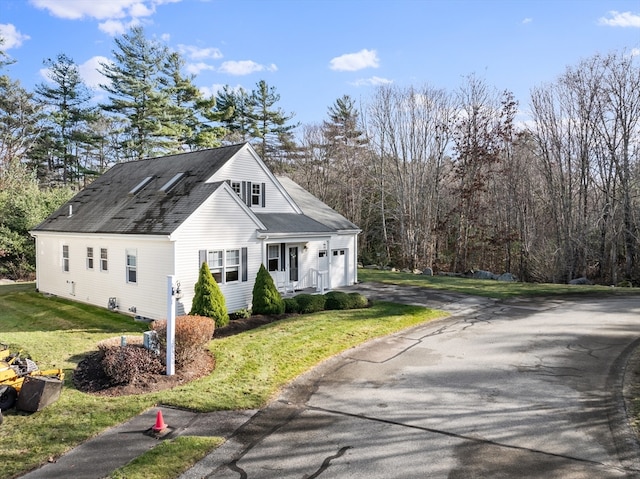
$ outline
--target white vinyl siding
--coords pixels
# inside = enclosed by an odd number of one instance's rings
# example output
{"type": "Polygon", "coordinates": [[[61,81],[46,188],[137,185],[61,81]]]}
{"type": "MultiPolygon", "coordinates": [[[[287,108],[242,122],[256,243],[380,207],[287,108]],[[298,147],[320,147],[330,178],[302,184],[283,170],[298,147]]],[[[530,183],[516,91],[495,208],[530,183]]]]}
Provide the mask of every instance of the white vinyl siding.
{"type": "Polygon", "coordinates": [[[119,312],[161,319],[166,317],[166,276],[173,273],[173,244],[165,237],[121,237],[117,235],[85,235],[38,232],[36,239],[37,251],[37,287],[42,292],[83,302],[106,308],[111,297],[116,297],[119,312]],[[100,250],[104,248],[108,253],[108,272],[98,274],[95,270],[99,268],[99,264],[94,264],[94,270],[73,267],[77,264],[83,265],[86,259],[87,245],[92,245],[95,261],[99,261],[100,250]],[[127,281],[127,251],[136,251],[136,287],[132,288],[127,281]],[[63,243],[69,246],[71,273],[63,273],[58,259],[63,243]],[[69,286],[73,281],[73,291],[69,286]]]}
{"type": "Polygon", "coordinates": [[[201,266],[199,251],[240,251],[240,280],[231,282],[217,281],[224,296],[228,311],[232,312],[248,307],[252,300],[252,288],[260,265],[263,260],[262,241],[256,239],[257,224],[250,219],[232,196],[233,192],[220,188],[172,235],[176,242],[176,278],[181,281],[184,305],[190,307],[194,292],[194,286],[198,279],[199,270],[201,266]],[[246,282],[242,277],[244,257],[241,251],[246,246],[246,282]]]}
{"type": "Polygon", "coordinates": [[[242,181],[260,184],[264,183],[264,196],[265,202],[259,207],[254,205],[253,209],[257,212],[264,213],[274,212],[285,213],[292,213],[296,211],[282,194],[274,183],[274,178],[261,168],[256,161],[254,157],[245,150],[240,150],[237,155],[220,168],[209,180],[210,182],[230,180],[230,185],[233,189],[233,183],[242,181]]]}

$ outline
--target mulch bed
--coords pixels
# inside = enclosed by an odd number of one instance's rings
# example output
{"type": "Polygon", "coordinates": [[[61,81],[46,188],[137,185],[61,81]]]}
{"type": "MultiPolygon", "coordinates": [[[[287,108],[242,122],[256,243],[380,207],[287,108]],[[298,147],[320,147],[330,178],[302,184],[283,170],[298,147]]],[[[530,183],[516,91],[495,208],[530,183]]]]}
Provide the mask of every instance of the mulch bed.
{"type": "MultiPolygon", "coordinates": [[[[78,365],[73,374],[73,383],[78,390],[96,395],[113,397],[126,395],[150,393],[175,387],[210,374],[215,369],[215,358],[207,351],[203,351],[201,355],[195,358],[186,365],[176,367],[175,374],[171,376],[150,373],[138,375],[133,382],[122,385],[114,385],[104,372],[101,363],[104,352],[97,351],[87,355],[78,365]]],[[[228,337],[291,316],[287,315],[266,316],[256,315],[249,318],[231,320],[227,326],[215,329],[214,339],[228,337]]]]}

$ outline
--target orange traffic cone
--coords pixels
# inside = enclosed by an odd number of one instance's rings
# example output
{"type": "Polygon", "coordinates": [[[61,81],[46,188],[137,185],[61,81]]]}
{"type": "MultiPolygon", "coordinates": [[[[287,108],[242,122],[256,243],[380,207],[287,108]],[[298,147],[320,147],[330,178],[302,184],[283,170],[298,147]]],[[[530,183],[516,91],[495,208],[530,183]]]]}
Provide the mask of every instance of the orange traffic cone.
{"type": "Polygon", "coordinates": [[[164,422],[161,410],[158,410],[155,424],[152,428],[153,431],[156,432],[162,431],[168,427],[168,425],[164,422]]]}

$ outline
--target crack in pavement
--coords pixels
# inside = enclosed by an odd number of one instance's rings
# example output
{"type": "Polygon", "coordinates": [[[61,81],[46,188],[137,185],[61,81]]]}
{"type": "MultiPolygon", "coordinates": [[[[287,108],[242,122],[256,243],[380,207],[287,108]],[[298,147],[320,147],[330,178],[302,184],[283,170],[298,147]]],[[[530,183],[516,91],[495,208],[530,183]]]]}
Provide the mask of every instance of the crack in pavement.
{"type": "Polygon", "coordinates": [[[407,424],[391,420],[379,418],[358,414],[312,406],[308,406],[306,409],[325,413],[366,420],[390,425],[403,427],[445,436],[480,444],[543,455],[592,465],[606,468],[626,473],[639,473],[640,469],[618,466],[588,459],[531,448],[502,443],[488,439],[483,439],[453,432],[422,426],[407,424]]]}

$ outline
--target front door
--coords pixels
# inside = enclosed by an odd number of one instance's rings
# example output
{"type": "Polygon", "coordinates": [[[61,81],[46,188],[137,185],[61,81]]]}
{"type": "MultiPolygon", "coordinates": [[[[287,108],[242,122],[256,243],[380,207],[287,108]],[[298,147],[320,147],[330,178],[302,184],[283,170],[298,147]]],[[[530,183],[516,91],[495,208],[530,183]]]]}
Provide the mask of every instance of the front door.
{"type": "Polygon", "coordinates": [[[293,282],[297,282],[299,278],[298,277],[298,247],[289,247],[289,280],[293,282]]]}

